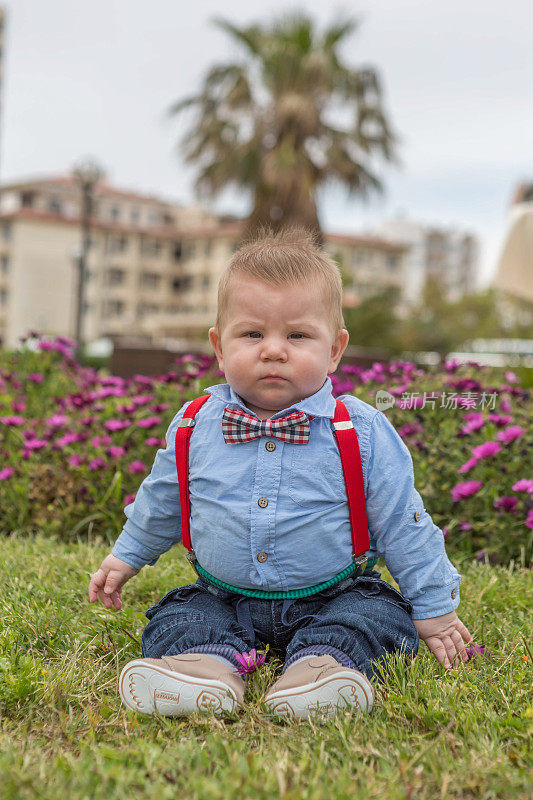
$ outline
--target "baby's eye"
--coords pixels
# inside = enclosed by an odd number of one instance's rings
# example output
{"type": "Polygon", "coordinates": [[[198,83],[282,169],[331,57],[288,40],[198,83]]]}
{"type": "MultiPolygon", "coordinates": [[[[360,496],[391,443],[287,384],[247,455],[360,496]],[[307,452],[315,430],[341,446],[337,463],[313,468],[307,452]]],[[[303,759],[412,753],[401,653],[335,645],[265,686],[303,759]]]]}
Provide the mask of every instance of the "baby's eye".
{"type": "Polygon", "coordinates": [[[260,332],[254,331],[252,332],[250,332],[246,333],[246,337],[247,336],[254,338],[261,336],[260,332]]]}
{"type": "Polygon", "coordinates": [[[292,333],[291,336],[302,338],[304,338],[304,335],[301,333],[292,333]]]}

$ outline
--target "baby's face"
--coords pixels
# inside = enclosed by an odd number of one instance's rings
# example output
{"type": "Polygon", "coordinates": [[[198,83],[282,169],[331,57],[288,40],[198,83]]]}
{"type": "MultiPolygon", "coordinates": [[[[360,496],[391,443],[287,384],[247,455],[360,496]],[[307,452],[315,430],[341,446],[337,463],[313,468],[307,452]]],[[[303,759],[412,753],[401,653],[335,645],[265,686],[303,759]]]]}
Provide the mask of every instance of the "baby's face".
{"type": "Polygon", "coordinates": [[[297,284],[275,287],[247,277],[241,277],[231,287],[226,318],[221,333],[215,327],[209,330],[209,337],[218,358],[220,369],[224,371],[228,382],[250,409],[264,420],[319,390],[328,374],[334,372],[348,342],[348,334],[346,330],[332,331],[324,291],[315,287],[297,284]]]}

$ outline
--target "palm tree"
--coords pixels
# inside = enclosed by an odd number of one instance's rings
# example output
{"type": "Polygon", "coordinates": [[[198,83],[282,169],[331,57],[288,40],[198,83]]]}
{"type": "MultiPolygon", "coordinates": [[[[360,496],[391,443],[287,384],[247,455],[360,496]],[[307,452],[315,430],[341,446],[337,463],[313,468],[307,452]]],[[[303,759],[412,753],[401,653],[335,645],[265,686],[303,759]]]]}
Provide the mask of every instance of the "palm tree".
{"type": "Polygon", "coordinates": [[[382,108],[380,80],[375,69],[367,66],[355,70],[342,63],[338,54],[339,45],[359,24],[353,19],[339,20],[319,35],[306,12],[296,11],[275,22],[268,28],[256,25],[240,28],[218,17],[211,21],[231,36],[235,43],[245,49],[246,58],[240,62],[213,66],[205,75],[200,93],[181,100],[171,107],[170,114],[177,114],[188,108],[197,108],[197,119],[180,142],[185,163],[197,163],[199,168],[195,188],[200,197],[212,197],[231,184],[253,195],[253,208],[246,222],[242,239],[252,236],[263,223],[276,230],[289,224],[301,224],[314,231],[323,242],[317,211],[317,190],[327,182],[338,181],[349,189],[349,195],[367,196],[370,190],[382,191],[382,183],[370,169],[369,160],[377,154],[388,160],[394,160],[393,147],[396,141],[382,108]],[[347,126],[340,124],[341,117],[352,118],[347,126]]]}

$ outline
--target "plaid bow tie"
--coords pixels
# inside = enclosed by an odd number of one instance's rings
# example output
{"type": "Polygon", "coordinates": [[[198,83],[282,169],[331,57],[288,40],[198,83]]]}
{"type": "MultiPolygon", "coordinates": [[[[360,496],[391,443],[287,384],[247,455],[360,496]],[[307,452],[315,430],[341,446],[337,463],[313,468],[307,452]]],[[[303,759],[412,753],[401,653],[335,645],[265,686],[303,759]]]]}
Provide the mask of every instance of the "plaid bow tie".
{"type": "Polygon", "coordinates": [[[223,434],[226,443],[240,443],[249,441],[262,436],[271,436],[289,442],[297,444],[307,444],[310,432],[309,418],[305,412],[301,411],[292,412],[285,417],[273,420],[260,420],[244,412],[226,407],[223,412],[222,423],[223,434]]]}

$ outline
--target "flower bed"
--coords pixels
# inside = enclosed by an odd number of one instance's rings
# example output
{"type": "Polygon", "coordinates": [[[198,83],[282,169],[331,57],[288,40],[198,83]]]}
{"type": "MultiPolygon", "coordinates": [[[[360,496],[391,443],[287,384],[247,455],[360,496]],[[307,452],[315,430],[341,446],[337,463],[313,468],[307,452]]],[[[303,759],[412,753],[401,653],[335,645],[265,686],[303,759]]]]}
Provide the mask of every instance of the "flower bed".
{"type": "MultiPolygon", "coordinates": [[[[0,447],[3,455],[0,471],[1,533],[45,530],[68,540],[93,533],[112,541],[123,527],[123,506],[132,501],[139,484],[148,472],[174,414],[186,400],[202,394],[204,388],[224,379],[214,359],[207,356],[185,356],[176,360],[176,369],[163,375],[123,379],[79,366],[72,357],[73,341],[62,338],[51,340],[33,337],[38,347],[0,356],[0,447]]],[[[416,486],[436,524],[442,527],[449,551],[505,564],[512,559],[525,563],[530,557],[533,523],[533,479],[531,440],[528,436],[532,408],[530,393],[520,387],[515,373],[449,362],[443,370],[423,370],[408,362],[396,361],[389,364],[376,363],[369,369],[345,365],[332,377],[335,395],[351,392],[385,412],[399,432],[414,458],[416,486]]]]}

